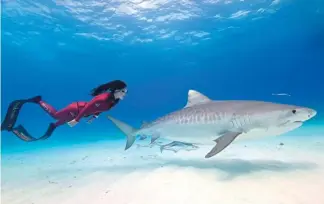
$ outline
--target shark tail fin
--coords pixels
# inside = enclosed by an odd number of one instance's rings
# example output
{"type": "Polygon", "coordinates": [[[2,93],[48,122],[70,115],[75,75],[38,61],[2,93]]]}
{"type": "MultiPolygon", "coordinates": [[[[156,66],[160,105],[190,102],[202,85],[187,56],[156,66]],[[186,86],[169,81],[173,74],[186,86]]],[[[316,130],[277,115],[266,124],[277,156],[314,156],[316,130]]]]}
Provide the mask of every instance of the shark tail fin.
{"type": "Polygon", "coordinates": [[[114,124],[115,125],[126,135],[127,139],[126,146],[125,145],[125,150],[129,149],[134,143],[136,139],[135,134],[138,130],[125,123],[110,116],[107,116],[109,120],[111,120],[114,124]]]}

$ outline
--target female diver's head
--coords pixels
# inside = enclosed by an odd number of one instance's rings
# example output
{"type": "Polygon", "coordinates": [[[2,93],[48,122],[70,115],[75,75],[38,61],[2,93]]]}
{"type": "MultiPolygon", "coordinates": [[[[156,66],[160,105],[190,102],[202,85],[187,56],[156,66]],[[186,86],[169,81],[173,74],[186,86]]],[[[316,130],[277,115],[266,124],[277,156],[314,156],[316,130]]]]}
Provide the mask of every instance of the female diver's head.
{"type": "Polygon", "coordinates": [[[126,95],[128,90],[127,90],[126,86],[125,88],[119,89],[114,92],[114,96],[117,100],[118,99],[122,100],[125,96],[126,95]]]}
{"type": "Polygon", "coordinates": [[[116,80],[103,84],[99,86],[98,87],[93,89],[91,93],[92,96],[96,96],[104,92],[109,91],[114,95],[115,99],[119,100],[124,98],[127,92],[127,87],[126,83],[120,80],[116,80]]]}

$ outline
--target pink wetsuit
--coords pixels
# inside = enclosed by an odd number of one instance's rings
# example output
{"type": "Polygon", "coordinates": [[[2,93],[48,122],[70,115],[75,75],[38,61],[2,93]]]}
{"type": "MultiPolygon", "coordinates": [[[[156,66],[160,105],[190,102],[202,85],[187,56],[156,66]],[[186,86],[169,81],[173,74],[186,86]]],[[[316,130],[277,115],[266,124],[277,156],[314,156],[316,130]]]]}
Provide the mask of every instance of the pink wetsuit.
{"type": "Polygon", "coordinates": [[[96,116],[97,116],[101,113],[108,110],[114,105],[116,101],[114,99],[110,99],[110,93],[106,92],[96,96],[89,102],[76,102],[72,103],[66,107],[58,111],[55,110],[52,106],[47,103],[43,101],[39,101],[39,105],[57,121],[55,124],[56,127],[66,123],[74,119],[79,122],[82,117],[86,117],[91,115],[96,116]]]}

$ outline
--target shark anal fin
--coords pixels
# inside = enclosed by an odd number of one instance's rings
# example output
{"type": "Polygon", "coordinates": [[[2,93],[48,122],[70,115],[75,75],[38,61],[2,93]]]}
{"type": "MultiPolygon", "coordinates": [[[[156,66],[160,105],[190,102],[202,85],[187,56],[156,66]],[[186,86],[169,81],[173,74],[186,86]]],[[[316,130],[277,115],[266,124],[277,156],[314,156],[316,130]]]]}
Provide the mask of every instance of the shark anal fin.
{"type": "Polygon", "coordinates": [[[156,133],[152,135],[151,138],[151,143],[149,144],[152,144],[161,136],[157,133],[156,133]]]}
{"type": "Polygon", "coordinates": [[[212,150],[205,155],[205,158],[209,158],[213,156],[214,156],[222,151],[230,144],[235,140],[235,138],[241,134],[241,132],[229,132],[220,137],[215,140],[216,144],[212,149],[212,150]]]}

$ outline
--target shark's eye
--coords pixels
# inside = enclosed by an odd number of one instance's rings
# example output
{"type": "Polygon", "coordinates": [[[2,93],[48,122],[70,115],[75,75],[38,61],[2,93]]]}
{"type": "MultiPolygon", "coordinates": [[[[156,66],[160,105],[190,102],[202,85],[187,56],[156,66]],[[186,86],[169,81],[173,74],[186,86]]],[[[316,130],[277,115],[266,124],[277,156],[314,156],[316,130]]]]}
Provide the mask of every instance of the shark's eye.
{"type": "Polygon", "coordinates": [[[296,110],[292,110],[292,113],[295,114],[296,114],[296,110]]]}

